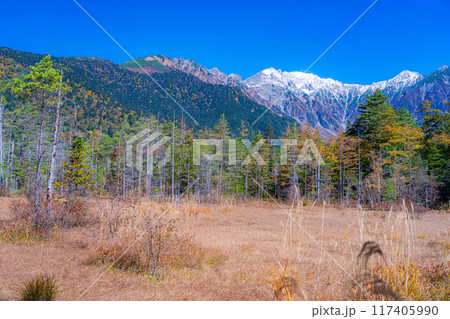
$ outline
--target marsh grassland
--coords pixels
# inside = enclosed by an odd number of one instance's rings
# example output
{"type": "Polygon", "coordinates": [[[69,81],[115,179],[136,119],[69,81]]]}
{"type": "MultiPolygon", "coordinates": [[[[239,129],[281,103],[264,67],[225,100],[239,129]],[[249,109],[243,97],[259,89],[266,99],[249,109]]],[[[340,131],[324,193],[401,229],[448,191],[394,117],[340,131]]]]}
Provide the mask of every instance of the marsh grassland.
{"type": "Polygon", "coordinates": [[[38,299],[46,292],[50,299],[63,300],[351,300],[449,300],[449,233],[450,229],[448,212],[431,211],[419,214],[406,204],[387,211],[373,211],[311,203],[307,206],[293,206],[268,202],[233,203],[225,201],[221,204],[198,204],[187,201],[173,205],[136,199],[116,200],[96,198],[86,200],[82,217],[69,218],[44,234],[37,234],[30,230],[17,212],[20,208],[22,198],[0,198],[0,300],[24,300],[23,293],[38,299]],[[41,279],[43,286],[36,288],[36,278],[41,279]]]}

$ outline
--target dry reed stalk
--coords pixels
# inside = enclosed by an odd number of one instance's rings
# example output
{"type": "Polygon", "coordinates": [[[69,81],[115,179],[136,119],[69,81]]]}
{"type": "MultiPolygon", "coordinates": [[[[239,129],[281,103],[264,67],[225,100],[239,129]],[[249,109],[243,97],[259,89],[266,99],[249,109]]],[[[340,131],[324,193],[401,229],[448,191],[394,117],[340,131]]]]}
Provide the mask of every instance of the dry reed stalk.
{"type": "Polygon", "coordinates": [[[282,267],[280,263],[279,265],[281,271],[277,271],[271,267],[271,275],[268,284],[272,287],[275,300],[280,301],[292,301],[296,299],[296,295],[300,294],[303,300],[309,300],[305,290],[299,286],[299,283],[310,278],[298,275],[298,271],[290,266],[287,260],[282,267]]]}

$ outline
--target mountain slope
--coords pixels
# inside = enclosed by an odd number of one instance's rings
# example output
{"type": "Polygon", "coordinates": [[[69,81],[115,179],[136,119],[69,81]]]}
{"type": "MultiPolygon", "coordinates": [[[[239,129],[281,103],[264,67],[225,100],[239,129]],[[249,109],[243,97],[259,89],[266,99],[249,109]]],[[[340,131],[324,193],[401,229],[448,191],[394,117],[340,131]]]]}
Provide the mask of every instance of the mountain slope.
{"type": "MultiPolygon", "coordinates": [[[[149,74],[170,72],[171,71],[180,71],[191,75],[206,83],[223,85],[239,89],[252,100],[261,105],[267,106],[267,102],[263,99],[254,91],[245,84],[240,76],[235,74],[230,74],[229,76],[221,72],[216,67],[209,70],[205,67],[197,63],[193,59],[177,58],[169,58],[164,55],[156,55],[129,61],[122,63],[121,66],[134,72],[141,73],[149,72],[149,74]]],[[[276,114],[281,115],[281,113],[276,114]]]]}
{"type": "MultiPolygon", "coordinates": [[[[108,106],[121,109],[125,112],[133,112],[141,116],[152,114],[171,119],[175,110],[178,118],[181,118],[181,109],[148,75],[136,73],[107,60],[95,58],[53,58],[56,67],[61,67],[64,71],[64,77],[72,87],[82,87],[102,97],[104,101],[103,109],[108,110],[108,106]]],[[[233,132],[237,134],[242,120],[247,125],[250,134],[256,134],[258,130],[265,131],[268,125],[273,127],[276,134],[282,134],[290,119],[278,116],[272,113],[267,114],[253,126],[251,124],[265,111],[265,107],[256,103],[249,98],[239,89],[222,85],[206,83],[194,76],[178,70],[169,69],[152,75],[155,80],[180,103],[193,118],[199,123],[200,127],[194,125],[187,114],[182,115],[189,124],[200,128],[213,127],[218,121],[221,114],[225,114],[233,132]]],[[[0,48],[0,57],[4,59],[9,58],[22,67],[26,67],[35,64],[44,56],[14,50],[6,48],[0,48]]],[[[149,63],[144,67],[159,67],[157,63],[150,61],[145,61],[149,63]]],[[[85,114],[98,114],[95,109],[86,110],[85,114]]]]}
{"type": "Polygon", "coordinates": [[[403,94],[392,101],[392,103],[398,107],[404,107],[411,112],[414,112],[420,109],[423,101],[429,99],[432,103],[432,108],[443,109],[443,101],[449,100],[450,94],[450,67],[445,65],[444,66],[433,72],[413,85],[403,94]]]}

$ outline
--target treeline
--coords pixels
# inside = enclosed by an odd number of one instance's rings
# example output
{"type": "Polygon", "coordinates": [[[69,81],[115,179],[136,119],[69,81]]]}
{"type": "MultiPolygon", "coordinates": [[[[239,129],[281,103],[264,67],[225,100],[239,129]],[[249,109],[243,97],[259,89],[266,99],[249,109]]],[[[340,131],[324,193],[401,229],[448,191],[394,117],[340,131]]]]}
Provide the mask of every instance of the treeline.
{"type": "MultiPolygon", "coordinates": [[[[130,120],[126,115],[119,120],[115,130],[108,132],[101,128],[88,129],[83,125],[84,115],[77,105],[97,98],[90,91],[80,90],[84,94],[74,97],[67,93],[72,90],[59,70],[54,69],[50,58],[45,58],[28,73],[16,79],[11,87],[12,92],[19,102],[5,109],[6,101],[2,100],[0,116],[0,160],[1,190],[4,195],[21,193],[29,196],[35,214],[51,209],[53,201],[91,195],[120,197],[143,196],[157,200],[173,200],[183,195],[197,201],[219,201],[226,197],[242,200],[259,199],[274,199],[314,200],[351,205],[361,204],[374,208],[404,200],[431,208],[448,207],[450,196],[450,113],[432,109],[430,101],[425,101],[422,109],[423,121],[419,126],[407,111],[394,109],[380,91],[373,92],[360,107],[360,115],[345,131],[328,141],[322,139],[317,130],[307,127],[289,126],[282,136],[276,136],[271,126],[251,138],[246,122],[242,121],[238,134],[232,134],[226,117],[222,115],[213,128],[193,131],[182,116],[172,121],[159,120],[154,116],[130,120]],[[167,143],[155,153],[152,174],[146,174],[150,159],[144,151],[141,160],[127,158],[127,142],[143,130],[166,136],[167,143]],[[193,159],[194,139],[220,139],[224,154],[213,159],[202,156],[197,164],[193,159]],[[305,153],[303,142],[313,141],[324,162],[323,166],[317,157],[305,153]],[[284,148],[275,139],[298,140],[297,145],[289,146],[285,164],[280,158],[284,148]],[[167,155],[166,150],[172,151],[166,164],[158,166],[167,155]],[[299,156],[312,159],[298,162],[299,156]],[[257,155],[266,165],[258,165],[257,155]]],[[[202,153],[216,154],[216,146],[203,146],[202,153]]]]}

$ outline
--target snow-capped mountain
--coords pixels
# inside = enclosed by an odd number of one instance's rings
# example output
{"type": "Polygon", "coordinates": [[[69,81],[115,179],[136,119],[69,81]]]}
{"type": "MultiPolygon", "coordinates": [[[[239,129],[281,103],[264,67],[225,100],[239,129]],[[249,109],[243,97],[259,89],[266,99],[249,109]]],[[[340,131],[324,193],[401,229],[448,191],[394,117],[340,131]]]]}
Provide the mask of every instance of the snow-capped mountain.
{"type": "Polygon", "coordinates": [[[370,85],[348,84],[328,78],[325,79],[313,74],[300,72],[284,72],[270,68],[260,72],[243,82],[268,103],[266,105],[275,111],[278,110],[282,113],[290,116],[300,123],[306,123],[314,127],[318,127],[321,132],[334,134],[341,128],[345,128],[348,121],[353,119],[357,111],[357,105],[362,102],[365,96],[378,88],[392,98],[399,96],[423,77],[417,72],[403,71],[397,76],[390,80],[374,83],[370,85]]]}
{"type": "MultiPolygon", "coordinates": [[[[289,116],[299,123],[318,128],[323,135],[329,137],[346,127],[349,121],[354,119],[358,111],[358,104],[362,103],[365,97],[377,89],[381,89],[388,97],[394,107],[404,107],[415,116],[419,116],[416,112],[421,106],[425,99],[432,100],[434,108],[444,109],[444,103],[450,95],[450,70],[449,66],[444,66],[425,77],[416,72],[403,71],[390,80],[382,81],[367,85],[345,83],[329,78],[322,78],[311,73],[295,72],[285,72],[271,68],[266,69],[254,75],[243,81],[239,75],[234,74],[226,75],[216,68],[208,69],[190,59],[178,58],[169,58],[165,56],[152,56],[140,60],[144,67],[151,72],[166,72],[172,70],[176,70],[191,74],[205,82],[233,87],[241,89],[248,97],[270,109],[277,114],[283,114],[289,116]]],[[[126,62],[123,66],[138,72],[142,71],[126,62]]]]}
{"type": "Polygon", "coordinates": [[[270,68],[262,71],[244,81],[247,86],[254,91],[266,102],[265,106],[279,113],[286,114],[300,123],[304,123],[317,128],[324,136],[331,136],[341,129],[345,128],[348,122],[354,119],[358,111],[358,106],[367,95],[378,89],[388,96],[392,106],[399,108],[405,108],[416,118],[420,116],[417,112],[422,106],[423,101],[430,100],[433,108],[444,110],[449,107],[444,104],[450,97],[450,67],[445,65],[427,76],[423,76],[417,72],[403,71],[395,77],[386,81],[376,82],[370,85],[350,84],[343,83],[329,78],[325,79],[313,74],[298,72],[284,72],[270,68]]]}

